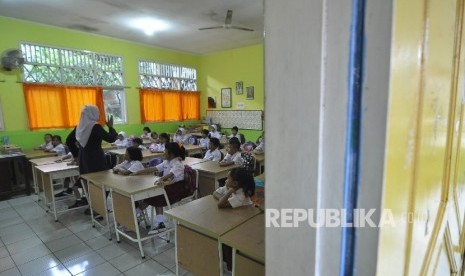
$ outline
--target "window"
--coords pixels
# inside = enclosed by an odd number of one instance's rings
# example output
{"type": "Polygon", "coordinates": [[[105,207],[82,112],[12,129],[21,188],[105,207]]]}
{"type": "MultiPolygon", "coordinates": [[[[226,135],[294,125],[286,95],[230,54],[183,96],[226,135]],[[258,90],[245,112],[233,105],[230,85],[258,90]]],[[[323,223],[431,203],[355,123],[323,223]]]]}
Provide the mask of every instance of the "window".
{"type": "Polygon", "coordinates": [[[182,66],[162,64],[149,61],[139,61],[139,68],[140,94],[141,116],[142,122],[155,121],[168,121],[191,120],[196,120],[200,119],[200,94],[197,90],[197,80],[196,69],[182,66]]]}
{"type": "MultiPolygon", "coordinates": [[[[125,100],[122,57],[95,53],[89,51],[66,49],[26,43],[22,43],[20,46],[25,58],[25,63],[23,67],[23,82],[28,85],[28,93],[35,93],[34,84],[39,84],[56,85],[66,87],[72,87],[73,91],[78,91],[81,86],[83,91],[90,87],[99,87],[105,89],[99,94],[103,99],[104,110],[107,115],[114,115],[115,123],[126,123],[126,109],[125,100]]],[[[29,97],[29,104],[26,100],[29,118],[34,111],[30,105],[37,106],[37,103],[31,102],[39,97],[29,97]]],[[[68,101],[65,108],[72,110],[77,108],[69,105],[82,105],[82,102],[68,101]]],[[[40,104],[52,108],[54,103],[41,100],[40,104]]],[[[38,124],[35,128],[57,127],[50,125],[44,125],[38,124]]],[[[41,85],[39,90],[43,92],[45,86],[41,85]]],[[[88,104],[96,104],[89,101],[88,104]]]]}

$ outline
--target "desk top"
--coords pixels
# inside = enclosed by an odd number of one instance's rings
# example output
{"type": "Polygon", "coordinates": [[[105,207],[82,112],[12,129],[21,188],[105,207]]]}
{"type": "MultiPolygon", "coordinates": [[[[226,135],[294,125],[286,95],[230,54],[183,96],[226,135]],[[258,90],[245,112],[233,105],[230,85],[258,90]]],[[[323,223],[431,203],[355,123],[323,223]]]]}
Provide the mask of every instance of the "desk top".
{"type": "Polygon", "coordinates": [[[191,157],[186,157],[184,161],[183,159],[183,164],[186,165],[190,166],[193,167],[191,166],[201,163],[206,162],[208,161],[203,159],[191,157]]]}
{"type": "Polygon", "coordinates": [[[45,157],[56,156],[56,153],[52,152],[45,152],[41,150],[36,150],[32,151],[28,151],[24,152],[25,155],[27,159],[43,158],[45,157]]]}
{"type": "MultiPolygon", "coordinates": [[[[34,166],[44,165],[48,164],[52,164],[56,163],[55,161],[60,159],[60,158],[56,156],[53,156],[49,157],[37,158],[29,160],[34,166]]],[[[63,161],[66,163],[71,161],[71,159],[63,161]]]]}
{"type": "Polygon", "coordinates": [[[37,166],[36,168],[44,173],[51,173],[63,171],[72,170],[79,170],[79,167],[75,165],[73,165],[69,166],[66,162],[60,162],[62,163],[57,163],[41,165],[37,166]]]}
{"type": "MultiPolygon", "coordinates": [[[[152,152],[148,150],[142,150],[142,154],[144,159],[161,156],[163,155],[163,152],[152,152]]],[[[120,156],[124,156],[126,152],[126,148],[122,148],[118,149],[113,149],[109,150],[109,152],[120,156]]]]}
{"type": "Polygon", "coordinates": [[[232,164],[234,165],[224,166],[220,166],[218,161],[207,161],[205,162],[199,163],[192,166],[192,168],[197,170],[200,171],[208,172],[216,174],[217,173],[225,172],[237,167],[240,167],[240,165],[232,164]]]}
{"type": "Polygon", "coordinates": [[[259,214],[235,228],[219,238],[220,242],[224,243],[238,250],[242,253],[260,262],[265,263],[265,219],[264,214],[259,214]]]}
{"type": "Polygon", "coordinates": [[[197,151],[202,150],[202,147],[198,145],[184,144],[183,145],[187,152],[193,151],[197,151]]]}
{"type": "Polygon", "coordinates": [[[16,153],[4,154],[0,154],[0,160],[9,160],[20,157],[24,157],[25,155],[23,153],[19,152],[14,152],[16,153]]]}
{"type": "Polygon", "coordinates": [[[141,175],[131,176],[126,176],[113,173],[112,170],[108,170],[104,171],[96,172],[81,175],[81,177],[93,183],[98,186],[104,186],[112,189],[121,194],[129,196],[137,194],[151,189],[155,189],[156,187],[154,184],[159,177],[152,174],[141,175]]]}
{"type": "Polygon", "coordinates": [[[181,224],[201,233],[214,238],[218,238],[225,233],[260,213],[258,209],[252,206],[245,206],[237,208],[225,208],[221,209],[217,207],[218,200],[217,200],[211,195],[209,195],[172,209],[165,211],[166,215],[178,220],[181,224]]]}
{"type": "Polygon", "coordinates": [[[102,148],[105,152],[106,151],[114,149],[117,149],[117,146],[113,144],[107,143],[102,143],[102,148]]]}

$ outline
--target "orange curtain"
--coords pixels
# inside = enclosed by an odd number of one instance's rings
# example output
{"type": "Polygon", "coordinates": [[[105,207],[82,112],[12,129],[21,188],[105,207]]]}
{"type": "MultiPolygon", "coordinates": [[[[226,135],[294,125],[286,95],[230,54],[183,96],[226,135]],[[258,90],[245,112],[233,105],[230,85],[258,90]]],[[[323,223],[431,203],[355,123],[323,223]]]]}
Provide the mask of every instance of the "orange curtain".
{"type": "Polygon", "coordinates": [[[96,105],[99,109],[101,114],[99,123],[104,124],[105,120],[103,100],[103,89],[98,87],[78,87],[38,84],[23,84],[25,98],[30,127],[31,130],[49,128],[72,128],[78,124],[81,110],[83,105],[90,104],[96,105]]]}
{"type": "Polygon", "coordinates": [[[159,121],[170,121],[191,120],[200,119],[200,99],[199,92],[174,91],[170,90],[146,89],[140,89],[140,106],[142,122],[159,121]]]}

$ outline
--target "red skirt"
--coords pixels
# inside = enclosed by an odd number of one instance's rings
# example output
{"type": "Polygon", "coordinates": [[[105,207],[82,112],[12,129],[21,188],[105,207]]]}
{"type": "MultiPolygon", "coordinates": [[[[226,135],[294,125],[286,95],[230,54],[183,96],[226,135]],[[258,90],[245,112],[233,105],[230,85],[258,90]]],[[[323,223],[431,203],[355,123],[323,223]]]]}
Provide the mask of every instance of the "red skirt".
{"type": "MultiPolygon", "coordinates": [[[[189,192],[186,188],[184,180],[183,180],[164,187],[165,190],[167,194],[169,200],[171,204],[175,203],[188,196],[189,196],[189,192]]],[[[144,202],[152,206],[157,207],[162,207],[167,206],[167,204],[164,195],[161,195],[153,197],[144,200],[144,202]]]]}

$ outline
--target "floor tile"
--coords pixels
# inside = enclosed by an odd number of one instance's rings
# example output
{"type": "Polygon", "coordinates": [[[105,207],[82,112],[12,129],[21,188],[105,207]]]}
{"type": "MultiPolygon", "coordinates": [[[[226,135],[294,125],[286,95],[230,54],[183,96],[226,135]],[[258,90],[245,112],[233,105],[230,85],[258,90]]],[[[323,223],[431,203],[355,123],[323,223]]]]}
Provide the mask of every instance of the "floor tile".
{"type": "Polygon", "coordinates": [[[114,268],[110,263],[106,262],[102,264],[76,275],[83,276],[96,276],[94,275],[103,276],[117,276],[121,274],[121,272],[115,268],[114,268]]]}
{"type": "Polygon", "coordinates": [[[112,240],[114,241],[110,241],[106,236],[99,236],[92,239],[86,241],[85,243],[89,246],[94,250],[97,250],[107,246],[114,243],[115,241],[115,239],[112,240]]]}
{"type": "Polygon", "coordinates": [[[38,274],[33,274],[36,276],[69,276],[73,275],[61,264],[57,266],[56,267],[50,268],[38,274]]]}
{"type": "Polygon", "coordinates": [[[169,270],[167,271],[166,271],[163,273],[156,275],[159,276],[176,276],[175,272],[174,272],[170,270],[169,270]]]}
{"type": "Polygon", "coordinates": [[[48,255],[47,255],[32,261],[19,266],[18,267],[18,268],[23,276],[37,274],[44,271],[57,266],[60,264],[57,258],[50,254],[48,255]]]}
{"type": "Polygon", "coordinates": [[[117,246],[117,244],[111,244],[111,245],[104,247],[96,251],[99,255],[103,257],[107,261],[122,255],[126,253],[126,250],[123,249],[117,246]]]}
{"type": "Polygon", "coordinates": [[[159,263],[166,267],[170,269],[174,267],[175,267],[176,263],[175,256],[175,250],[176,249],[172,248],[159,254],[153,257],[152,258],[159,263]]]}
{"type": "Polygon", "coordinates": [[[10,269],[15,267],[15,265],[11,257],[9,256],[5,257],[0,259],[0,272],[2,272],[10,269]]]}
{"type": "Polygon", "coordinates": [[[37,233],[37,234],[41,240],[45,243],[48,243],[55,240],[63,238],[74,234],[66,228],[61,228],[63,229],[54,230],[42,233],[37,233]]]}
{"type": "MultiPolygon", "coordinates": [[[[16,218],[20,218],[19,214],[12,208],[5,208],[4,210],[3,208],[0,214],[0,220],[5,221],[7,221],[16,218]]],[[[7,226],[5,225],[4,227],[3,224],[0,228],[3,228],[7,226]]]]}
{"type": "Polygon", "coordinates": [[[25,223],[19,223],[21,224],[11,225],[13,226],[4,227],[0,228],[0,236],[2,236],[14,233],[22,230],[27,229],[31,230],[29,226],[25,223]]]}
{"type": "Polygon", "coordinates": [[[151,259],[150,259],[123,273],[128,276],[151,276],[167,272],[167,269],[163,266],[155,261],[151,259]]]}
{"type": "Polygon", "coordinates": [[[68,236],[58,239],[46,243],[47,247],[53,252],[55,252],[64,249],[73,245],[81,243],[81,240],[77,237],[75,235],[71,235],[69,236],[68,236]]]}
{"type": "Polygon", "coordinates": [[[5,246],[1,246],[3,247],[0,247],[0,259],[5,257],[9,256],[9,253],[6,247],[5,246]]]}
{"type": "Polygon", "coordinates": [[[40,244],[36,246],[11,256],[17,266],[21,265],[44,256],[51,254],[51,251],[44,245],[46,244],[40,244]]]}
{"type": "Polygon", "coordinates": [[[147,257],[144,259],[141,258],[140,252],[136,250],[133,250],[129,252],[117,257],[110,260],[109,262],[115,267],[119,270],[123,272],[128,270],[144,262],[150,258],[147,257]]]}
{"type": "Polygon", "coordinates": [[[0,276],[21,276],[21,274],[17,268],[15,267],[13,268],[12,268],[8,270],[1,272],[0,271],[0,276]]]}
{"type": "Polygon", "coordinates": [[[22,228],[24,229],[20,229],[12,233],[1,235],[2,240],[5,245],[7,245],[12,244],[31,237],[35,236],[35,234],[33,230],[29,228],[22,228]]]}
{"type": "Polygon", "coordinates": [[[43,243],[38,237],[34,235],[34,236],[27,238],[15,243],[7,245],[6,244],[7,248],[11,255],[14,255],[18,253],[22,252],[38,245],[43,244],[43,243]]]}
{"type": "Polygon", "coordinates": [[[78,274],[85,271],[97,266],[105,262],[105,261],[101,256],[94,252],[91,252],[87,254],[80,257],[67,262],[63,263],[66,268],[74,275],[78,274]]]}
{"type": "Polygon", "coordinates": [[[4,219],[0,218],[0,221],[2,221],[2,225],[1,226],[2,228],[16,225],[21,223],[25,223],[25,222],[22,218],[17,216],[13,216],[13,217],[6,219],[4,219]]]}
{"type": "Polygon", "coordinates": [[[106,235],[108,238],[108,229],[101,228],[97,226],[96,228],[92,228],[81,231],[76,233],[76,237],[77,235],[81,240],[86,241],[102,235],[106,235]]]}
{"type": "Polygon", "coordinates": [[[62,250],[55,252],[54,254],[62,263],[73,260],[86,254],[91,252],[93,250],[85,244],[84,243],[80,243],[66,248],[62,250]]]}
{"type": "Polygon", "coordinates": [[[84,222],[77,222],[70,225],[66,225],[67,228],[74,233],[77,233],[85,230],[89,230],[93,228],[89,217],[86,218],[88,219],[84,222]]]}

